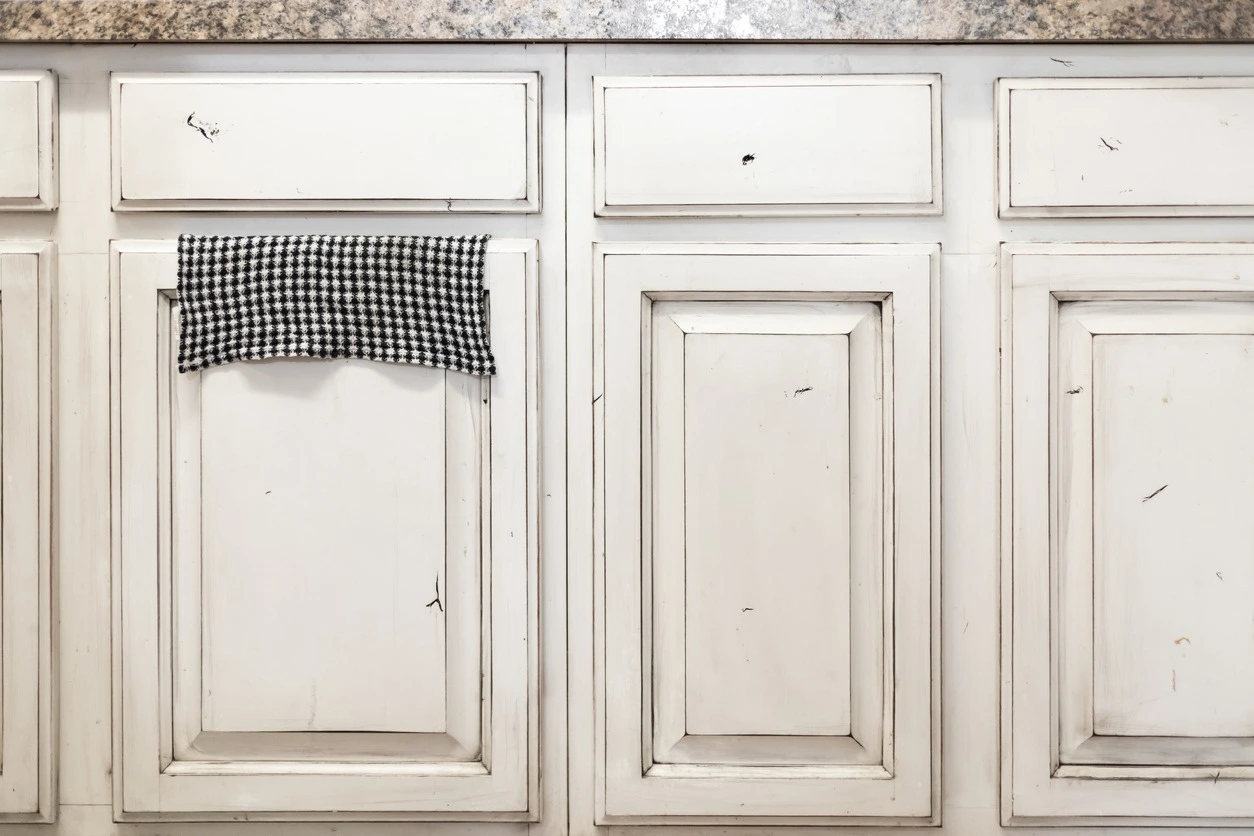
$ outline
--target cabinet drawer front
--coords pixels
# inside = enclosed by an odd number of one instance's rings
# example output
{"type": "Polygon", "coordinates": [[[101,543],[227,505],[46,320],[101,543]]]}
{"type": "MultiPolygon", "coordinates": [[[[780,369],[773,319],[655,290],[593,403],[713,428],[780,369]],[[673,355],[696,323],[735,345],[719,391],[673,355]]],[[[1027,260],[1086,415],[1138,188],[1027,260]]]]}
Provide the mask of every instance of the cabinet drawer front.
{"type": "Polygon", "coordinates": [[[595,81],[597,185],[597,212],[603,216],[939,214],[941,210],[939,76],[805,76],[600,78],[595,81]]]}
{"type": "Polygon", "coordinates": [[[50,210],[56,207],[54,140],[56,108],[56,83],[52,73],[44,71],[32,72],[0,72],[0,163],[0,210],[50,210]]]}
{"type": "Polygon", "coordinates": [[[534,73],[368,73],[302,74],[215,74],[113,75],[114,205],[121,210],[270,210],[287,207],[305,210],[359,208],[372,210],[538,212],[538,75],[534,73]]]}
{"type": "Polygon", "coordinates": [[[1254,144],[1254,77],[1209,78],[1095,79],[1010,79],[1001,81],[999,93],[1000,154],[1001,158],[1000,207],[1002,216],[1245,216],[1254,214],[1254,159],[1248,151],[1254,144]]]}

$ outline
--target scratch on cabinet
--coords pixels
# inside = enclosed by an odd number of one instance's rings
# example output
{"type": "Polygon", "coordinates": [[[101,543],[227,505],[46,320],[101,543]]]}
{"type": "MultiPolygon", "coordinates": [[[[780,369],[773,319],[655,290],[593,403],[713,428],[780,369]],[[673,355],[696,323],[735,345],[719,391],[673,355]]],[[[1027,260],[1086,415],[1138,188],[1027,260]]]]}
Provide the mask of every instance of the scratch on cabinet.
{"type": "Polygon", "coordinates": [[[1169,486],[1166,484],[1160,487],[1147,496],[1145,496],[1142,500],[1143,503],[1148,501],[1156,497],[1169,486]]]}
{"type": "Polygon", "coordinates": [[[443,606],[441,600],[439,586],[438,574],[435,580],[435,598],[425,606],[429,609],[433,606],[437,607],[440,612],[444,612],[443,606]]]}
{"type": "Polygon", "coordinates": [[[214,142],[215,137],[221,132],[219,126],[215,123],[196,118],[196,114],[193,110],[187,117],[186,124],[201,134],[207,141],[214,142]]]}

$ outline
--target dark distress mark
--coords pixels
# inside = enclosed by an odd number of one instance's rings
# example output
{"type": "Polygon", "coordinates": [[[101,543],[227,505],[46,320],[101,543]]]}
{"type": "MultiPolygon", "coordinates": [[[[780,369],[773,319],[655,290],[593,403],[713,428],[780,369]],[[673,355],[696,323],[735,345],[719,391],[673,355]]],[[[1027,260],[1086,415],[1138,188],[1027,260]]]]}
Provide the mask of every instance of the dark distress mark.
{"type": "Polygon", "coordinates": [[[1143,498],[1143,503],[1148,501],[1154,498],[1167,488],[1169,485],[1165,484],[1153,492],[1149,495],[1143,498]]]}
{"type": "Polygon", "coordinates": [[[201,134],[208,141],[213,142],[220,129],[216,125],[199,121],[195,121],[195,113],[194,111],[187,116],[186,124],[201,134]]]}
{"type": "Polygon", "coordinates": [[[749,153],[744,155],[741,159],[742,165],[746,166],[751,163],[755,161],[756,157],[754,153],[749,153]]]}
{"type": "Polygon", "coordinates": [[[432,605],[437,607],[442,614],[444,612],[440,597],[438,578],[438,574],[435,580],[435,598],[425,606],[429,609],[432,605]]]}

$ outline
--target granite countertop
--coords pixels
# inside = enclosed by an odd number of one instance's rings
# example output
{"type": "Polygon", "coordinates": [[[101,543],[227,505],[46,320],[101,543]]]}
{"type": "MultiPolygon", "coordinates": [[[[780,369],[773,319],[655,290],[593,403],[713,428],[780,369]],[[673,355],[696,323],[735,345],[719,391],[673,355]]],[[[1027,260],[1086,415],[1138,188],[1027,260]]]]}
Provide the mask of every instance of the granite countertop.
{"type": "Polygon", "coordinates": [[[1254,0],[0,0],[0,41],[400,41],[691,40],[905,40],[909,41],[1130,40],[1254,40],[1254,0]]]}

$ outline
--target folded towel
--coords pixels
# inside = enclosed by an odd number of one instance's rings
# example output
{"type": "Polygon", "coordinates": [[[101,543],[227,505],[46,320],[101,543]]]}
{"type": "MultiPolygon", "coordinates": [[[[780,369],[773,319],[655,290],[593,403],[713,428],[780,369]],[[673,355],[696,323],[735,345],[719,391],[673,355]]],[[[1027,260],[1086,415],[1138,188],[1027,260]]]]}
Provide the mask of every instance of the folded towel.
{"type": "Polygon", "coordinates": [[[182,235],[179,239],[178,284],[181,320],[179,371],[187,372],[233,361],[288,356],[363,359],[434,366],[481,376],[496,373],[488,339],[484,265],[488,236],[450,237],[364,236],[283,236],[227,237],[182,235]]]}

